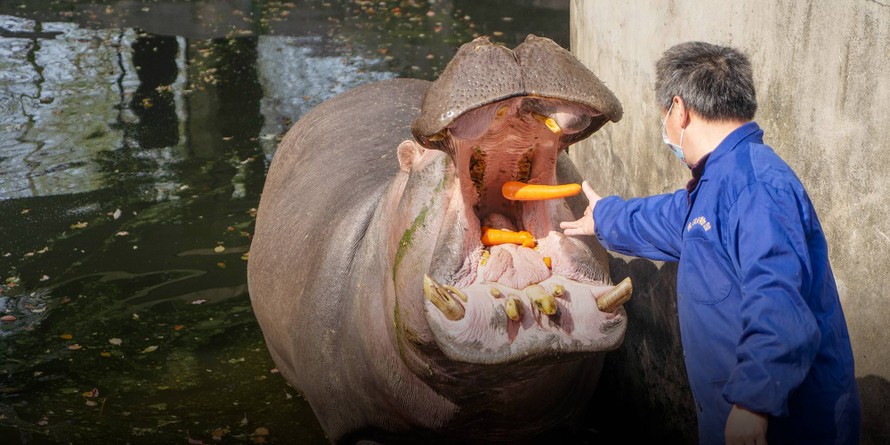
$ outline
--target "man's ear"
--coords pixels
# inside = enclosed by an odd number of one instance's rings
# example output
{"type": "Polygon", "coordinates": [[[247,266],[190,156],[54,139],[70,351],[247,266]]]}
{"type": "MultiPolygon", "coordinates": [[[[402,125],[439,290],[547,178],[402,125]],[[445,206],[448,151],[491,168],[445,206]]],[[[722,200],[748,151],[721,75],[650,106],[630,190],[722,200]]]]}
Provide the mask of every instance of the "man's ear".
{"type": "Polygon", "coordinates": [[[690,121],[690,110],[686,106],[685,102],[682,97],[678,96],[674,96],[673,100],[674,102],[674,109],[677,110],[680,121],[680,127],[684,129],[689,125],[690,121]]]}
{"type": "Polygon", "coordinates": [[[425,150],[425,149],[413,140],[405,140],[398,145],[397,154],[401,170],[405,172],[410,172],[413,164],[425,150]]]}

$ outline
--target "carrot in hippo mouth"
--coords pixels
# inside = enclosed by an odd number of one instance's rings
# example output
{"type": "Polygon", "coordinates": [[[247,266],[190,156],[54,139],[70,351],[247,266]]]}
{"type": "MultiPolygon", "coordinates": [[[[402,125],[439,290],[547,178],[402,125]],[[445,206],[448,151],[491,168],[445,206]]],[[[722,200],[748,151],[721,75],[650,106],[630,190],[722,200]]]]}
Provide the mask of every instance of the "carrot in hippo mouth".
{"type": "Polygon", "coordinates": [[[536,241],[530,232],[524,230],[519,232],[503,229],[496,229],[488,227],[482,227],[482,235],[481,240],[483,245],[488,246],[493,246],[503,244],[515,244],[530,248],[535,247],[536,241]]]}
{"type": "Polygon", "coordinates": [[[502,194],[506,199],[514,201],[531,201],[564,198],[577,195],[581,190],[581,185],[574,183],[559,185],[552,185],[532,184],[516,181],[506,181],[502,187],[502,194]]]}

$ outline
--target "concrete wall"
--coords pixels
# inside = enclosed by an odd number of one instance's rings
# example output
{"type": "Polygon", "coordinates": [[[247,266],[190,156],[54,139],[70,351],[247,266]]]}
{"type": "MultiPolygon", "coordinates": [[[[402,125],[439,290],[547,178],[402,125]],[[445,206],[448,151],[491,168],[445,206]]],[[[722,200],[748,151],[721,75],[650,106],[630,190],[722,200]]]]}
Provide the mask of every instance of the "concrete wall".
{"type": "MultiPolygon", "coordinates": [[[[611,88],[625,108],[624,119],[570,150],[573,160],[599,193],[633,197],[672,191],[682,186],[690,174],[661,143],[659,114],[654,102],[654,64],[666,48],[684,41],[699,40],[741,48],[752,60],[759,105],[756,120],[765,129],[765,141],[791,165],[809,191],[827,235],[831,259],[853,343],[863,405],[863,443],[890,443],[890,382],[890,155],[890,0],[844,0],[806,1],[784,0],[708,1],[692,0],[619,2],[610,0],[573,0],[571,12],[571,50],[611,88]]],[[[689,422],[694,417],[682,373],[683,365],[677,337],[673,282],[675,267],[627,258],[614,258],[613,276],[633,275],[638,291],[628,309],[632,321],[624,347],[609,359],[614,371],[605,383],[626,391],[644,391],[622,396],[627,409],[636,410],[657,435],[681,442],[690,437],[689,422]]]]}

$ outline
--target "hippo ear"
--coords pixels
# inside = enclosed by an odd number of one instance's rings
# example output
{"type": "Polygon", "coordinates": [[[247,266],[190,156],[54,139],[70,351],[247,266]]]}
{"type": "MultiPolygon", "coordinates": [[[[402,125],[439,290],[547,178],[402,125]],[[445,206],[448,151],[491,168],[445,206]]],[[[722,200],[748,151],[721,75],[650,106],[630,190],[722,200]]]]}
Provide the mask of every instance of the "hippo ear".
{"type": "Polygon", "coordinates": [[[423,154],[425,149],[414,141],[412,140],[406,140],[401,142],[397,149],[397,154],[401,170],[405,172],[410,172],[413,163],[418,156],[423,154]]]}

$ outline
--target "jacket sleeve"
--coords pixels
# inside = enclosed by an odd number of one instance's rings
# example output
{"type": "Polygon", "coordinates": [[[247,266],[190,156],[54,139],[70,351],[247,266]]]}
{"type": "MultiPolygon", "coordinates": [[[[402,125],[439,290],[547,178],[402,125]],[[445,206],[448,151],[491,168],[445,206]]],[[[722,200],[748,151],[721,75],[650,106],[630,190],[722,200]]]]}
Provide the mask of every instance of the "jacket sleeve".
{"type": "Polygon", "coordinates": [[[788,415],[788,399],[791,392],[803,382],[815,358],[821,339],[821,334],[815,318],[804,297],[809,290],[812,273],[801,204],[801,197],[789,190],[778,189],[766,184],[754,183],[741,192],[733,213],[738,225],[729,231],[737,234],[737,257],[741,288],[740,312],[742,331],[736,350],[737,364],[723,388],[723,396],[728,402],[740,405],[752,411],[778,416],[788,415]]]}
{"type": "Polygon", "coordinates": [[[688,210],[687,191],[683,189],[673,193],[625,200],[617,196],[609,196],[597,202],[593,214],[596,235],[603,246],[609,250],[629,255],[664,261],[678,261],[682,244],[682,229],[688,210]]]}

